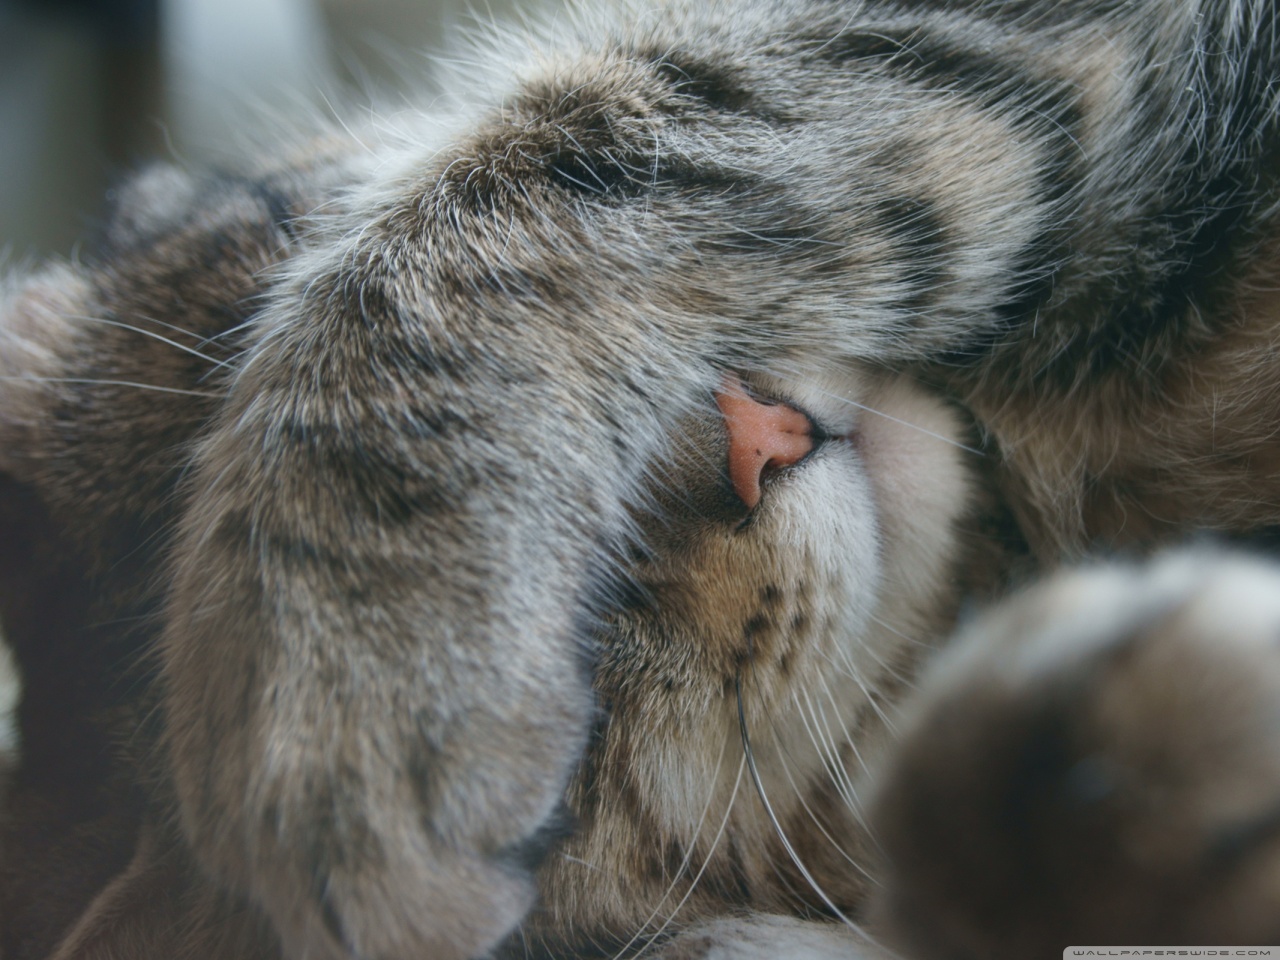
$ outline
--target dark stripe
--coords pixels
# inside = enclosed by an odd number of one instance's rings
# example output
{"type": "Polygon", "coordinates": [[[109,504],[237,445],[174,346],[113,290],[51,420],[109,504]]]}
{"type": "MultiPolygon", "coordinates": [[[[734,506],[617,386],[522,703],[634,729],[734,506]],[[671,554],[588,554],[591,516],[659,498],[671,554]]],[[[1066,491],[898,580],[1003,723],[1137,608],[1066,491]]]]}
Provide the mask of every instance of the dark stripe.
{"type": "MultiPolygon", "coordinates": [[[[593,199],[623,199],[646,195],[659,186],[688,185],[706,176],[678,157],[659,154],[651,142],[626,138],[620,134],[612,89],[588,84],[570,91],[533,88],[513,108],[528,115],[528,121],[499,129],[479,147],[473,163],[451,165],[440,182],[462,203],[484,213],[493,207],[495,199],[518,199],[512,185],[527,185],[546,179],[556,186],[593,199]]],[[[695,57],[670,52],[638,54],[677,96],[657,99],[650,109],[681,115],[680,101],[703,111],[752,114],[769,119],[731,68],[709,64],[695,57]]],[[[720,177],[721,186],[730,178],[720,177]]]]}
{"type": "Polygon", "coordinates": [[[675,93],[694,102],[704,109],[720,113],[733,113],[771,122],[779,122],[786,119],[764,106],[755,92],[742,83],[741,71],[727,64],[716,64],[678,50],[667,50],[660,53],[640,53],[640,58],[649,60],[658,76],[668,83],[675,93]]]}
{"type": "Polygon", "coordinates": [[[917,16],[924,12],[957,15],[1030,32],[1047,28],[1097,22],[1118,12],[1133,9],[1132,0],[984,0],[889,0],[880,3],[873,0],[875,12],[907,14],[917,16]]]}
{"type": "Polygon", "coordinates": [[[576,149],[567,138],[563,148],[543,161],[546,169],[554,182],[573,191],[595,196],[632,197],[650,192],[654,186],[655,172],[651,164],[645,163],[653,156],[630,150],[603,150],[595,154],[576,149]]]}
{"type": "Polygon", "coordinates": [[[295,240],[299,237],[298,216],[293,199],[281,191],[265,183],[245,180],[241,181],[249,192],[256,197],[266,210],[271,221],[288,240],[295,240]]]}
{"type": "Polygon", "coordinates": [[[830,63],[867,69],[938,90],[970,96],[986,107],[1007,106],[1011,111],[1000,116],[1019,126],[1032,125],[1040,132],[1057,129],[1057,136],[1072,139],[1081,127],[1077,94],[1067,82],[1030,74],[1011,61],[986,52],[959,47],[943,39],[923,33],[920,28],[887,27],[869,32],[845,31],[834,36],[810,37],[807,56],[830,63]]]}
{"type": "Polygon", "coordinates": [[[712,109],[724,112],[749,112],[753,97],[738,81],[732,69],[722,64],[712,64],[676,51],[668,51],[660,56],[652,57],[654,70],[680,95],[692,98],[712,109]]]}
{"type": "Polygon", "coordinates": [[[834,234],[814,211],[791,202],[784,185],[738,171],[731,172],[698,168],[685,164],[667,167],[658,183],[663,193],[679,194],[681,206],[700,204],[704,231],[699,238],[700,243],[719,253],[763,254],[772,257],[800,255],[800,260],[812,255],[820,259],[830,257],[832,248],[819,242],[820,236],[834,234]]]}
{"type": "Polygon", "coordinates": [[[934,300],[936,292],[947,278],[947,263],[948,240],[935,204],[930,200],[904,195],[880,199],[871,207],[878,229],[893,240],[895,247],[900,251],[901,279],[906,291],[900,304],[915,317],[922,317],[934,300]]]}
{"type": "MultiPolygon", "coordinates": [[[[1126,220],[1113,223],[1107,247],[1087,250],[1082,276],[1069,267],[1058,280],[1058,303],[1050,320],[1061,330],[1060,349],[1040,367],[1039,380],[1069,388],[1080,379],[1120,368],[1159,372],[1153,361],[1193,350],[1221,322],[1234,322],[1231,312],[1222,309],[1237,294],[1242,272],[1249,268],[1253,248],[1268,228],[1265,213],[1277,187],[1278,132],[1269,91],[1280,67],[1269,40],[1272,13],[1259,14],[1256,5],[1240,31],[1231,35],[1209,16],[1192,41],[1180,70],[1146,71],[1131,99],[1136,122],[1132,144],[1161,143],[1177,136],[1163,154],[1148,159],[1145,170],[1131,165],[1112,186],[1133,208],[1126,220]]],[[[1042,304],[1054,281],[1029,281],[1028,294],[1003,314],[1015,321],[1015,310],[1042,304]]],[[[1060,239],[1056,252],[1049,234],[1042,241],[1044,263],[1070,254],[1060,239]]]]}
{"type": "Polygon", "coordinates": [[[1152,329],[1191,304],[1210,314],[1238,278],[1231,269],[1258,239],[1259,210],[1269,205],[1276,191],[1280,136],[1272,90],[1280,77],[1280,58],[1269,39],[1277,27],[1271,5],[1248,5],[1242,27],[1233,34],[1216,17],[1205,18],[1194,44],[1197,58],[1184,77],[1192,92],[1184,93],[1184,82],[1149,71],[1134,99],[1153,138],[1173,125],[1182,126],[1185,146],[1160,194],[1167,207],[1153,214],[1143,230],[1164,260],[1160,291],[1135,298],[1135,303],[1123,312],[1120,325],[1127,330],[1152,329]]]}
{"type": "MultiPolygon", "coordinates": [[[[995,112],[996,120],[1029,130],[1042,146],[1037,200],[1051,211],[1077,188],[1085,171],[1078,143],[1082,123],[1077,92],[1062,80],[1036,76],[1020,68],[1018,64],[986,52],[966,49],[914,29],[888,28],[865,33],[850,32],[831,37],[813,37],[810,55],[843,66],[851,66],[896,77],[907,82],[969,98],[982,108],[995,112]]],[[[1018,259],[1013,296],[997,311],[1003,327],[1035,314],[1052,293],[1054,272],[1068,254],[1065,228],[1051,223],[1018,259]]],[[[924,266],[908,278],[921,291],[909,305],[919,309],[928,304],[924,289],[942,279],[938,264],[945,251],[945,238],[937,219],[922,209],[902,218],[905,223],[921,222],[911,236],[896,232],[924,266]]],[[[1050,216],[1050,220],[1061,221],[1067,218],[1050,216]]]]}

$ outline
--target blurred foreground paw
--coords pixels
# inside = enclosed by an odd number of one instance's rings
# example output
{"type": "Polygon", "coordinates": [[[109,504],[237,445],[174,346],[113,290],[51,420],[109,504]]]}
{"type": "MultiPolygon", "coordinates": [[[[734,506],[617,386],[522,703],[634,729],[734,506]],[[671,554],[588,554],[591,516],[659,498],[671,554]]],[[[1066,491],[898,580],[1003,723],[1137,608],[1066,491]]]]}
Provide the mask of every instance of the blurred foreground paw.
{"type": "Polygon", "coordinates": [[[1108,566],[1061,574],[994,609],[958,637],[911,704],[903,741],[882,778],[873,817],[889,866],[879,913],[912,960],[1053,957],[1072,944],[1280,944],[1280,566],[1223,554],[1185,551],[1142,566],[1108,566]]]}

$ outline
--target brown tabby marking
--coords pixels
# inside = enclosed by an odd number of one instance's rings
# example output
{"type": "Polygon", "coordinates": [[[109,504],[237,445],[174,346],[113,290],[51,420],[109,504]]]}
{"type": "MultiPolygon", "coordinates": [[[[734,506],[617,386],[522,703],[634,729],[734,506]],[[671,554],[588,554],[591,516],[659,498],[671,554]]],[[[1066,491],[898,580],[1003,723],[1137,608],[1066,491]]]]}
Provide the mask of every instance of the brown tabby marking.
{"type": "Polygon", "coordinates": [[[1275,572],[1217,556],[1049,576],[1095,548],[1144,550],[1202,527],[1264,542],[1276,527],[1274,317],[1280,130],[1276,5],[1262,0],[672,2],[659,8],[581,11],[530,65],[477,92],[452,130],[412,112],[400,136],[327,135],[225,176],[154,167],[126,187],[96,255],[10,281],[0,302],[0,610],[24,674],[23,754],[0,827],[0,950],[6,959],[238,955],[355,960],[667,952],[669,956],[881,956],[851,925],[878,916],[915,957],[1055,955],[1067,935],[1152,938],[1176,901],[1186,937],[1268,936],[1275,903],[1271,676],[1275,572]],[[809,417],[821,444],[762,484],[754,507],[735,493],[717,390],[729,374],[809,417]],[[967,605],[1009,595],[922,690],[915,678],[967,605]],[[1083,830],[1066,809],[1099,783],[1116,786],[1117,805],[1087,803],[1083,830]],[[1248,809],[1218,802],[1214,782],[1237,783],[1248,809]],[[1049,579],[1019,600],[1010,584],[1026,573],[1049,579]],[[1228,693],[1257,713],[1215,708],[1228,693]]]}

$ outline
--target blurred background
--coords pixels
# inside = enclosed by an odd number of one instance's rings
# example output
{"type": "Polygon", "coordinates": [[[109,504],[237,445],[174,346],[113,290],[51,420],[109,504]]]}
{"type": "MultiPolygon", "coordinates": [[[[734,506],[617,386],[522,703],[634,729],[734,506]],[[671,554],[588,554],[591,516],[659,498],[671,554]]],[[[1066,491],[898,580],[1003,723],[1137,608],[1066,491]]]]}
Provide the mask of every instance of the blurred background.
{"type": "Polygon", "coordinates": [[[76,239],[91,225],[110,183],[129,169],[154,156],[217,161],[245,141],[245,123],[259,122],[262,111],[245,105],[284,107],[300,100],[324,102],[317,92],[403,85],[418,71],[429,77],[427,53],[442,48],[451,32],[463,25],[504,18],[523,0],[0,0],[0,255],[0,261],[71,252],[76,239]]]}

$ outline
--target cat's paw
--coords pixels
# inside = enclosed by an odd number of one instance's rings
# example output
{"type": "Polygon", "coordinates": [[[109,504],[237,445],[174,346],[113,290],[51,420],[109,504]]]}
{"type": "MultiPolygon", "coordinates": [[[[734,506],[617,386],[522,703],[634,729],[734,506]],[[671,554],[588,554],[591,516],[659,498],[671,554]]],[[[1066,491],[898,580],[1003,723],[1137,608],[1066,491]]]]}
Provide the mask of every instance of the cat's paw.
{"type": "MultiPolygon", "coordinates": [[[[286,960],[465,960],[486,955],[534,904],[533,870],[563,827],[560,801],[566,757],[582,743],[580,716],[526,705],[528,741],[504,742],[494,733],[503,717],[473,708],[460,720],[439,717],[411,698],[415,674],[399,684],[385,671],[364,695],[357,686],[375,672],[332,679],[338,708],[323,709],[327,689],[304,678],[269,711],[254,710],[205,722],[170,723],[171,763],[186,839],[203,869],[263,908],[275,927],[286,960]],[[558,722],[559,743],[547,744],[558,722]]],[[[170,701],[168,717],[187,720],[170,701]]],[[[548,691],[570,702],[573,690],[548,691]]]]}
{"type": "Polygon", "coordinates": [[[912,958],[1017,958],[1057,956],[1071,944],[1280,944],[1280,567],[1249,559],[1187,552],[1140,567],[1105,567],[1062,574],[995,609],[958,638],[913,703],[904,737],[881,781],[873,822],[890,865],[882,912],[912,958]]]}
{"type": "Polygon", "coordinates": [[[310,587],[334,585],[312,569],[267,571],[274,608],[264,612],[250,589],[233,578],[252,579],[259,571],[225,554],[211,555],[227,577],[205,579],[218,590],[177,592],[165,653],[165,747],[183,837],[203,871],[264,909],[277,930],[286,960],[465,960],[486,955],[521,919],[535,900],[533,872],[563,824],[563,788],[582,751],[593,709],[583,647],[555,631],[482,631],[499,616],[491,613],[474,628],[442,598],[435,607],[453,615],[413,622],[386,578],[376,611],[364,606],[356,585],[335,592],[345,601],[287,603],[310,587]]]}

